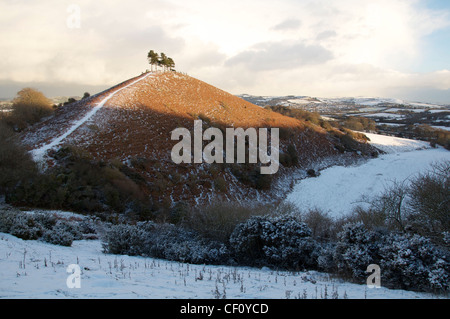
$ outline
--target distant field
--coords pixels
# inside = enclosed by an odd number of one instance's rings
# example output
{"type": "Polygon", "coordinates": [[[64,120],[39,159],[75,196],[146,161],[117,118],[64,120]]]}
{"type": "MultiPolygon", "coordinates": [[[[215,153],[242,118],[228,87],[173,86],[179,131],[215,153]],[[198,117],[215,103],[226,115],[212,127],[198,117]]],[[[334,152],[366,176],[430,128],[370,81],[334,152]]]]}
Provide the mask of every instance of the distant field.
{"type": "Polygon", "coordinates": [[[319,177],[301,180],[288,195],[286,201],[294,203],[302,210],[313,209],[317,208],[337,217],[347,214],[360,203],[361,197],[375,195],[382,191],[384,187],[394,180],[402,181],[428,169],[432,163],[443,160],[450,160],[450,152],[442,148],[433,149],[426,142],[372,134],[367,134],[372,144],[387,153],[358,166],[352,166],[346,167],[336,166],[323,170],[319,177]]]}

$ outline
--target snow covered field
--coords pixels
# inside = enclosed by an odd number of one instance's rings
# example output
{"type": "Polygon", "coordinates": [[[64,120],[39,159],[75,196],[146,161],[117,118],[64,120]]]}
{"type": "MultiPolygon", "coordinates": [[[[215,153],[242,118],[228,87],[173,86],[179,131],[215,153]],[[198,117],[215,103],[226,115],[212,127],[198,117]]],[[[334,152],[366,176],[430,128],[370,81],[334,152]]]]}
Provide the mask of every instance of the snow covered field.
{"type": "MultiPolygon", "coordinates": [[[[332,278],[327,274],[315,272],[299,272],[277,271],[266,268],[261,269],[244,267],[194,265],[151,258],[104,254],[99,240],[89,240],[74,241],[71,247],[62,247],[39,241],[25,241],[8,234],[0,233],[0,298],[109,298],[188,299],[209,299],[218,298],[247,299],[293,299],[297,298],[314,299],[336,298],[363,299],[396,299],[437,298],[437,295],[400,290],[391,290],[383,287],[370,289],[365,285],[352,284],[339,279],[332,278]],[[67,269],[72,263],[81,267],[80,288],[69,288],[67,284],[68,275],[67,269]]],[[[428,168],[431,163],[440,160],[450,160],[450,152],[440,148],[436,149],[429,148],[428,143],[369,134],[372,143],[388,153],[358,166],[346,167],[332,167],[321,172],[319,177],[305,179],[298,183],[286,199],[298,205],[303,209],[317,207],[326,211],[335,216],[347,213],[356,203],[361,195],[378,193],[390,179],[402,180],[428,168]]]]}
{"type": "Polygon", "coordinates": [[[400,290],[391,290],[384,288],[369,288],[365,285],[358,285],[331,278],[326,274],[314,272],[287,272],[241,267],[194,265],[149,258],[118,255],[109,255],[102,253],[101,243],[97,240],[87,241],[75,241],[71,247],[56,246],[39,241],[25,241],[8,234],[0,233],[0,298],[43,298],[47,299],[74,298],[168,299],[212,299],[216,298],[247,299],[294,299],[298,298],[315,299],[334,298],[365,299],[387,299],[438,298],[434,295],[400,290]],[[70,275],[67,271],[69,264],[78,264],[81,270],[80,288],[68,288],[67,280],[70,275]]]}
{"type": "Polygon", "coordinates": [[[403,181],[430,168],[432,163],[444,160],[450,160],[450,152],[442,148],[433,149],[425,142],[373,134],[366,134],[370,139],[372,144],[387,153],[360,165],[347,167],[335,166],[321,171],[320,177],[301,180],[287,196],[286,201],[293,203],[303,210],[313,209],[317,208],[337,217],[348,213],[360,203],[362,196],[369,196],[380,193],[392,180],[403,181]]]}

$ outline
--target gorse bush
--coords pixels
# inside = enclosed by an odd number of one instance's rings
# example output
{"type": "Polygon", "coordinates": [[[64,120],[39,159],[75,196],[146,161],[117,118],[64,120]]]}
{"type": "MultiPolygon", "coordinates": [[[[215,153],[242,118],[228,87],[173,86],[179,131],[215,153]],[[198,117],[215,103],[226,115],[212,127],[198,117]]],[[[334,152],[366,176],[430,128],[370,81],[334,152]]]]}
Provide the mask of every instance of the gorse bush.
{"type": "Polygon", "coordinates": [[[369,228],[356,218],[347,218],[347,222],[333,219],[319,211],[301,213],[289,205],[269,208],[257,214],[251,210],[227,203],[205,206],[194,211],[187,211],[178,225],[147,222],[134,225],[120,225],[112,226],[103,239],[105,251],[111,253],[139,255],[193,263],[201,263],[242,265],[259,267],[264,266],[287,270],[314,270],[323,271],[364,284],[368,278],[367,267],[372,263],[380,266],[383,286],[391,288],[424,291],[449,291],[448,281],[450,274],[449,251],[432,243],[428,238],[415,234],[401,232],[395,227],[390,229],[380,222],[381,215],[373,219],[363,215],[363,220],[371,226],[369,228]]]}
{"type": "Polygon", "coordinates": [[[103,250],[108,253],[135,255],[152,257],[191,263],[208,263],[212,264],[221,263],[226,263],[228,258],[228,252],[226,246],[217,242],[204,240],[195,233],[171,224],[157,224],[153,222],[142,222],[135,225],[121,224],[112,226],[106,233],[103,239],[103,250]]]}
{"type": "Polygon", "coordinates": [[[333,258],[335,270],[341,275],[360,280],[367,278],[366,270],[368,265],[373,264],[379,264],[380,260],[379,255],[379,243],[381,238],[381,234],[373,231],[369,231],[360,223],[350,224],[345,225],[344,230],[338,234],[338,239],[337,243],[334,247],[333,258]]]}
{"type": "Polygon", "coordinates": [[[405,289],[429,291],[434,290],[440,290],[445,291],[449,289],[450,277],[450,260],[448,254],[436,248],[429,239],[423,237],[418,235],[405,235],[391,233],[384,238],[384,244],[380,246],[380,255],[382,259],[379,263],[383,270],[383,275],[389,286],[405,289]]]}
{"type": "Polygon", "coordinates": [[[231,235],[230,240],[230,245],[235,254],[235,256],[239,262],[251,265],[272,265],[278,267],[290,269],[312,269],[316,268],[316,262],[314,256],[314,252],[316,249],[316,243],[311,237],[311,230],[295,216],[285,216],[259,216],[250,218],[245,222],[238,225],[231,235]]]}
{"type": "Polygon", "coordinates": [[[8,232],[17,237],[26,240],[35,240],[41,237],[44,230],[43,226],[34,220],[34,219],[31,215],[23,214],[18,214],[20,215],[15,215],[10,228],[8,232]]]}
{"type": "MultiPolygon", "coordinates": [[[[380,265],[383,285],[392,288],[425,291],[448,291],[449,285],[450,261],[448,251],[442,250],[432,244],[430,240],[418,235],[401,234],[392,232],[372,231],[365,228],[361,223],[347,225],[339,235],[339,240],[334,248],[332,266],[340,274],[354,279],[362,283],[367,279],[366,269],[369,264],[376,264],[380,265]]],[[[327,265],[330,270],[330,258],[327,265]]]]}
{"type": "Polygon", "coordinates": [[[47,229],[43,234],[43,240],[49,243],[65,246],[71,246],[73,240],[79,240],[83,238],[83,235],[79,229],[78,224],[65,222],[61,221],[57,221],[51,229],[47,229]]]}
{"type": "Polygon", "coordinates": [[[89,228],[81,229],[78,221],[69,221],[60,219],[50,214],[44,213],[28,213],[10,209],[3,208],[0,212],[0,232],[10,233],[12,235],[25,240],[41,240],[56,245],[71,246],[73,240],[78,240],[83,239],[85,234],[94,231],[93,228],[89,228]]]}

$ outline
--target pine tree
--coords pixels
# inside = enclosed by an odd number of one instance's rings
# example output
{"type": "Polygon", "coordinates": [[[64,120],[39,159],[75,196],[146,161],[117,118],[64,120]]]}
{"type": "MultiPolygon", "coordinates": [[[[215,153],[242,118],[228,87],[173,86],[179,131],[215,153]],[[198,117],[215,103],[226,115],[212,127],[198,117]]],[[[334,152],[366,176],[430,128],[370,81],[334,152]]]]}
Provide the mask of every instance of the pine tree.
{"type": "Polygon", "coordinates": [[[159,60],[158,53],[156,53],[152,50],[150,50],[147,57],[149,62],[151,66],[151,70],[153,71],[153,65],[157,65],[156,66],[159,64],[159,60]]]}
{"type": "Polygon", "coordinates": [[[159,56],[154,50],[150,50],[148,53],[147,57],[149,62],[151,66],[151,70],[153,71],[153,65],[155,65],[163,68],[163,70],[167,70],[167,69],[171,70],[175,67],[175,63],[173,59],[169,57],[164,53],[162,52],[159,56]]]}
{"type": "Polygon", "coordinates": [[[158,64],[165,70],[167,67],[168,62],[168,58],[165,53],[161,53],[160,56],[159,62],[158,64]]]}
{"type": "Polygon", "coordinates": [[[167,59],[167,65],[171,71],[172,69],[173,71],[174,66],[175,68],[175,63],[173,59],[169,57],[167,59]]]}

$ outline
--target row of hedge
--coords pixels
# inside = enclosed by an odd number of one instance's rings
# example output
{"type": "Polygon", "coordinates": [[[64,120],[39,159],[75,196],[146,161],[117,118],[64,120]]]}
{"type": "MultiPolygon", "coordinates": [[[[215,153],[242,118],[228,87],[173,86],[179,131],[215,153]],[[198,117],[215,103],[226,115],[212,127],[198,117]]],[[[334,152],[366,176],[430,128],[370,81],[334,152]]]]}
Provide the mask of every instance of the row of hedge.
{"type": "Polygon", "coordinates": [[[379,264],[384,287],[422,291],[449,291],[450,257],[448,251],[441,249],[422,236],[396,233],[378,230],[369,230],[360,223],[351,223],[344,226],[336,241],[322,242],[313,237],[311,229],[297,217],[292,215],[267,215],[252,217],[237,225],[226,242],[216,240],[206,239],[198,233],[180,226],[147,222],[134,225],[124,224],[112,226],[104,238],[104,251],[109,253],[146,256],[199,264],[225,264],[229,265],[266,266],[287,270],[314,270],[323,271],[353,280],[364,284],[368,275],[366,271],[369,264],[379,264]]]}
{"type": "Polygon", "coordinates": [[[68,220],[60,218],[53,214],[43,213],[30,213],[14,210],[3,209],[0,213],[0,232],[9,233],[19,238],[26,240],[42,240],[52,244],[64,246],[71,246],[73,241],[88,238],[92,238],[96,232],[91,223],[83,221],[68,220]]]}

